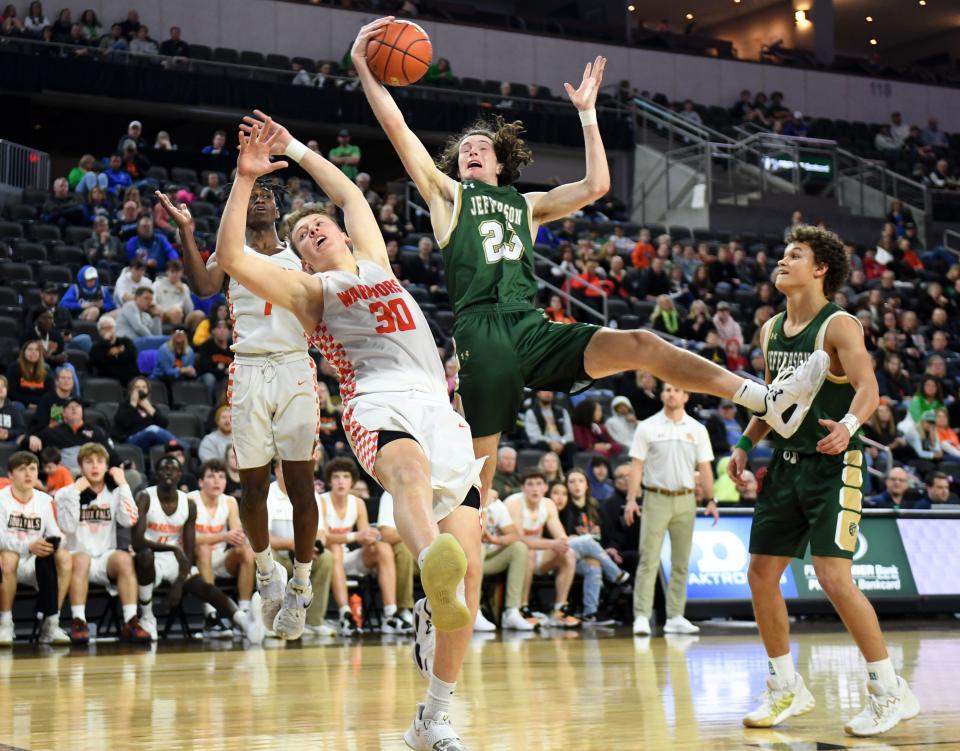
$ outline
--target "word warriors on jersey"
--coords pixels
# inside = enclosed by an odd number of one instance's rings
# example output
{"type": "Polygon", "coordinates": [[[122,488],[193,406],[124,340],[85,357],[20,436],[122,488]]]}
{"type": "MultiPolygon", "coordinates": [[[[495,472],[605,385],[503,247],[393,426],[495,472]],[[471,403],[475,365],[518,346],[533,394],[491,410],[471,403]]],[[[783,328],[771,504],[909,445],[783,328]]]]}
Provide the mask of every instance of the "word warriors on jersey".
{"type": "Polygon", "coordinates": [[[353,303],[368,299],[372,297],[382,297],[403,292],[402,286],[396,280],[388,280],[371,286],[363,284],[359,284],[341,292],[337,292],[337,296],[341,302],[345,307],[350,307],[353,303]]]}

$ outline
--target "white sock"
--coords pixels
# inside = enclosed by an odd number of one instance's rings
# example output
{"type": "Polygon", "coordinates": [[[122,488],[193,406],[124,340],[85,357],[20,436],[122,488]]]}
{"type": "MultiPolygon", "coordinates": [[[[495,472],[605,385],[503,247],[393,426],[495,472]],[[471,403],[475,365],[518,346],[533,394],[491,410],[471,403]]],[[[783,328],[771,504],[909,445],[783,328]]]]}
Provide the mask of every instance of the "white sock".
{"type": "Polygon", "coordinates": [[[434,675],[431,675],[423,715],[426,718],[432,718],[439,712],[444,712],[449,713],[451,699],[457,683],[448,683],[438,678],[434,675]]]}
{"type": "Polygon", "coordinates": [[[352,616],[352,611],[349,605],[344,605],[339,608],[339,617],[343,617],[344,615],[348,615],[352,616]]]}
{"type": "Polygon", "coordinates": [[[310,577],[312,566],[312,562],[305,563],[295,559],[293,566],[294,570],[293,583],[302,588],[307,588],[311,586],[310,577]]]}
{"type": "Polygon", "coordinates": [[[272,556],[270,546],[263,550],[255,553],[255,559],[257,571],[261,579],[266,579],[270,577],[274,570],[274,560],[272,556]]]}
{"type": "Polygon", "coordinates": [[[763,415],[766,411],[766,395],[768,390],[767,386],[756,382],[750,379],[744,379],[743,383],[737,390],[731,398],[734,403],[743,406],[752,412],[763,415]]]}
{"type": "Polygon", "coordinates": [[[891,661],[889,657],[875,662],[867,662],[868,679],[878,683],[887,691],[891,692],[896,690],[898,685],[897,677],[891,661]]]}
{"type": "Polygon", "coordinates": [[[122,606],[122,615],[124,623],[129,622],[133,618],[137,616],[137,604],[126,604],[122,606]]]}
{"type": "Polygon", "coordinates": [[[72,619],[79,619],[86,622],[85,605],[71,605],[71,615],[72,619]]]}
{"type": "Polygon", "coordinates": [[[46,622],[52,622],[58,625],[60,620],[61,614],[59,610],[55,613],[45,617],[44,620],[46,622]]]}
{"type": "Polygon", "coordinates": [[[390,605],[384,605],[383,609],[384,615],[387,618],[393,617],[397,612],[397,607],[394,603],[390,605]]]}
{"type": "Polygon", "coordinates": [[[12,611],[4,611],[0,613],[0,624],[4,624],[4,625],[13,623],[12,615],[12,611]]]}
{"type": "Polygon", "coordinates": [[[466,605],[465,594],[465,581],[461,580],[458,585],[456,593],[456,597],[462,604],[466,605]]]}
{"type": "Polygon", "coordinates": [[[208,603],[204,603],[204,614],[205,616],[216,613],[216,609],[212,605],[208,603]]]}
{"type": "Polygon", "coordinates": [[[561,611],[566,603],[562,602],[560,602],[554,604],[554,611],[561,611]]]}
{"type": "Polygon", "coordinates": [[[153,583],[148,585],[140,585],[138,588],[138,597],[144,617],[152,617],[153,613],[152,608],[152,594],[154,587],[153,583]]]}
{"type": "Polygon", "coordinates": [[[782,656],[768,659],[768,666],[770,675],[777,684],[781,686],[792,685],[795,679],[795,670],[792,656],[789,652],[782,656]]]}
{"type": "Polygon", "coordinates": [[[239,600],[238,605],[239,609],[244,612],[249,612],[251,605],[251,600],[239,600]]]}
{"type": "Polygon", "coordinates": [[[232,618],[233,622],[242,629],[245,629],[248,623],[249,619],[249,615],[243,611],[238,609],[233,615],[232,618]]]}

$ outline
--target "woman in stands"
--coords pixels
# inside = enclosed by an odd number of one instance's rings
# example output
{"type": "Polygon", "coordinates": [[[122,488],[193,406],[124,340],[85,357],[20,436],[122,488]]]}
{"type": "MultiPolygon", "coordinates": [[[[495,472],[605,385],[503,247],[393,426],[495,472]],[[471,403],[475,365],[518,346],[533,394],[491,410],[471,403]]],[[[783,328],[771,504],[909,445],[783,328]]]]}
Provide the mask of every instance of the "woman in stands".
{"type": "Polygon", "coordinates": [[[7,373],[10,400],[19,404],[28,409],[38,405],[43,396],[53,391],[53,380],[52,375],[45,362],[41,343],[36,340],[29,340],[22,345],[18,359],[9,366],[7,373]]]}
{"type": "Polygon", "coordinates": [[[176,441],[176,437],[166,429],[168,422],[164,414],[157,409],[150,400],[151,385],[146,377],[141,376],[130,380],[127,391],[127,401],[120,403],[114,419],[115,432],[126,442],[139,446],[146,453],[153,445],[166,444],[170,441],[176,441]]]}
{"type": "Polygon", "coordinates": [[[210,337],[213,329],[217,322],[229,319],[229,309],[226,301],[217,301],[211,308],[207,318],[200,322],[194,331],[192,341],[194,347],[198,348],[204,344],[210,337]]]}
{"type": "Polygon", "coordinates": [[[197,374],[194,364],[194,350],[189,346],[185,326],[176,324],[167,343],[158,350],[156,364],[150,378],[164,378],[172,380],[192,380],[196,378],[197,374]]]}

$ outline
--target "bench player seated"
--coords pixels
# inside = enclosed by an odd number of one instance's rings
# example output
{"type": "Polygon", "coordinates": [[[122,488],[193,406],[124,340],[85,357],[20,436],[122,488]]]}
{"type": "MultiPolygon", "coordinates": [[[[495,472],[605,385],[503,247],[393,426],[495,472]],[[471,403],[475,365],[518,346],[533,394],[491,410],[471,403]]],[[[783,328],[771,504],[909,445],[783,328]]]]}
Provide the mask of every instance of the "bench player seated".
{"type": "MultiPolygon", "coordinates": [[[[504,502],[499,499],[493,499],[491,494],[484,494],[482,512],[483,576],[494,575],[507,572],[505,608],[501,616],[501,628],[524,631],[530,631],[536,628],[535,619],[526,620],[520,611],[528,567],[528,547],[521,538],[520,532],[504,502]]],[[[475,631],[494,631],[496,626],[485,619],[478,609],[475,631]]]]}
{"type": "Polygon", "coordinates": [[[103,445],[91,442],[80,447],[77,460],[81,471],[80,479],[57,492],[54,502],[59,525],[65,535],[64,546],[73,559],[70,595],[72,618],[70,637],[74,644],[85,644],[90,640],[85,610],[90,583],[105,587],[112,596],[119,597],[123,618],[120,634],[120,640],[135,643],[150,643],[151,637],[140,625],[137,613],[137,580],[132,557],[128,551],[117,549],[117,525],[128,528],[133,527],[138,521],[137,507],[122,469],[118,467],[108,468],[109,454],[103,445]]]}
{"type": "Polygon", "coordinates": [[[528,604],[533,575],[555,573],[555,603],[546,625],[561,628],[579,628],[580,621],[567,613],[567,599],[575,575],[577,560],[560,519],[555,503],[545,496],[547,489],[546,477],[539,471],[530,470],[523,475],[521,492],[508,497],[504,502],[515,525],[521,532],[523,541],[528,547],[528,566],[524,582],[521,613],[526,617],[532,617],[528,604]],[[543,538],[544,528],[550,533],[552,539],[543,538]]]}
{"type": "Polygon", "coordinates": [[[18,584],[28,585],[38,590],[37,610],[44,615],[39,640],[41,644],[70,644],[70,637],[59,627],[60,609],[69,587],[73,559],[65,548],[59,545],[63,535],[56,520],[52,497],[38,489],[39,460],[32,452],[18,451],[10,456],[7,466],[11,484],[0,491],[0,570],[2,574],[0,585],[0,646],[11,646],[14,638],[12,608],[18,584]]]}
{"type": "Polygon", "coordinates": [[[357,476],[356,466],[350,459],[341,458],[330,461],[324,470],[329,491],[319,496],[327,526],[327,545],[333,557],[332,593],[338,608],[338,633],[344,637],[362,634],[362,625],[354,620],[348,601],[347,575],[358,578],[377,570],[385,614],[390,607],[393,615],[387,617],[383,629],[388,633],[409,633],[412,629],[396,616],[396,582],[392,546],[376,546],[382,540],[377,529],[370,526],[366,506],[362,499],[350,493],[357,476]],[[347,549],[348,545],[359,545],[353,549],[347,549]]]}
{"type": "MultiPolygon", "coordinates": [[[[236,499],[225,494],[227,468],[220,459],[209,459],[202,464],[199,470],[199,489],[186,494],[197,509],[196,528],[196,565],[205,581],[214,585],[216,577],[234,579],[237,584],[239,609],[248,613],[254,587],[255,565],[253,551],[247,540],[242,528],[236,499]]],[[[212,605],[205,603],[205,636],[231,635],[229,631],[223,629],[212,605]]]]}
{"type": "MultiPolygon", "coordinates": [[[[293,503],[288,495],[282,468],[284,462],[274,459],[273,470],[276,480],[269,485],[266,503],[268,516],[268,527],[273,558],[286,572],[289,577],[293,577],[295,554],[294,521],[293,503]]],[[[304,631],[321,636],[333,636],[337,631],[326,623],[325,616],[328,606],[333,564],[333,558],[329,550],[325,549],[326,531],[322,505],[319,495],[315,492],[318,509],[318,526],[315,545],[316,552],[311,564],[310,575],[313,597],[306,610],[304,631]]],[[[273,624],[267,624],[268,631],[273,624]]]]}
{"type": "MultiPolygon", "coordinates": [[[[389,618],[394,615],[405,624],[413,628],[413,578],[415,563],[409,549],[403,542],[396,527],[394,511],[394,498],[388,493],[384,492],[381,496],[378,509],[376,526],[381,538],[377,544],[389,547],[392,552],[395,572],[395,606],[384,606],[384,617],[389,618]]],[[[364,481],[354,482],[353,493],[363,498],[357,491],[359,486],[364,481]]],[[[402,630],[389,631],[384,628],[386,633],[406,633],[402,630]]]]}
{"type": "Polygon", "coordinates": [[[250,612],[244,612],[220,590],[203,579],[196,566],[192,565],[195,547],[197,509],[195,505],[178,486],[181,474],[180,462],[167,454],[159,460],[156,471],[157,485],[149,487],[137,495],[138,520],[134,529],[133,544],[136,554],[136,570],[139,583],[139,600],[142,611],[141,625],[156,642],[158,635],[152,600],[154,586],[166,582],[171,585],[167,600],[171,609],[178,605],[185,591],[214,606],[218,614],[240,628],[247,639],[254,644],[262,643],[265,633],[261,613],[261,601],[258,593],[252,597],[250,612]]]}

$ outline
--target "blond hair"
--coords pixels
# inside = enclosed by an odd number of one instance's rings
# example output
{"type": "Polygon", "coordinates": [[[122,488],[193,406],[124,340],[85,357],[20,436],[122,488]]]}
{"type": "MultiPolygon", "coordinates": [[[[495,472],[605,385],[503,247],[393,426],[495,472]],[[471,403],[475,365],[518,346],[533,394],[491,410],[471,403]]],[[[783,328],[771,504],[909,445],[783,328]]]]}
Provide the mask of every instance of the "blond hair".
{"type": "Polygon", "coordinates": [[[297,223],[305,217],[318,214],[325,216],[335,222],[339,226],[336,215],[336,209],[332,203],[309,203],[300,208],[285,215],[281,221],[280,238],[288,242],[293,247],[292,233],[297,223]]]}
{"type": "Polygon", "coordinates": [[[85,460],[92,457],[101,457],[105,462],[109,462],[109,454],[107,450],[102,444],[95,442],[89,442],[82,445],[79,450],[77,456],[77,461],[78,465],[82,465],[85,460]]]}

